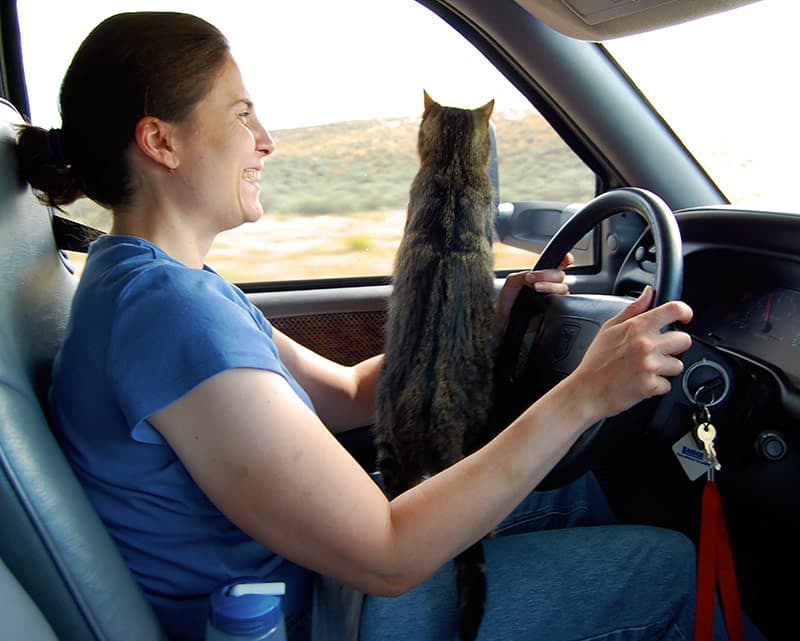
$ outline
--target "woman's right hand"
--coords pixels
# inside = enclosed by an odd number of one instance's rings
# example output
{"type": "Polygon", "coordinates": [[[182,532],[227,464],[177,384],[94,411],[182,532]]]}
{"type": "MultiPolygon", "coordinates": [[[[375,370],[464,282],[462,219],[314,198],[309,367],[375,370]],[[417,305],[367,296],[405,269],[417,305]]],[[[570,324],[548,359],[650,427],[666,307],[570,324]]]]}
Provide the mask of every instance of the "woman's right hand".
{"type": "Polygon", "coordinates": [[[639,298],[603,325],[578,366],[570,377],[577,388],[576,401],[585,403],[593,422],[619,413],[646,398],[667,393],[671,386],[668,379],[683,372],[683,363],[676,356],[691,347],[691,337],[684,332],[672,330],[662,332],[662,328],[677,322],[684,324],[692,319],[692,309],[683,301],[671,301],[650,310],[654,290],[648,285],[639,298]]]}

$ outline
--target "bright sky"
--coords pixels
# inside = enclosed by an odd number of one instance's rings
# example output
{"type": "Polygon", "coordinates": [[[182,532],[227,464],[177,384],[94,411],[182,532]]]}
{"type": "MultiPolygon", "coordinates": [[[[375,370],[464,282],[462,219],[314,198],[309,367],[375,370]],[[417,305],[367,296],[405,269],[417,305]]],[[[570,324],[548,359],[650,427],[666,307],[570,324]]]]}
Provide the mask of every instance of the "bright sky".
{"type": "Polygon", "coordinates": [[[800,212],[800,193],[797,188],[797,151],[800,147],[800,83],[797,79],[797,64],[800,59],[800,40],[796,35],[800,22],[800,2],[796,0],[762,0],[753,4],[674,28],[607,43],[608,47],[624,67],[735,204],[800,212]]]}
{"type": "MultiPolygon", "coordinates": [[[[797,29],[800,22],[800,3],[796,0],[764,0],[754,4],[714,16],[707,20],[692,22],[678,27],[680,40],[668,29],[625,40],[613,41],[607,45],[657,106],[664,105],[669,114],[700,123],[706,122],[697,115],[711,108],[716,110],[715,118],[728,122],[728,114],[747,112],[784,123],[796,121],[800,96],[800,85],[797,81],[795,68],[798,60],[797,29]],[[650,51],[662,54],[642,56],[641,40],[648,39],[650,51]]],[[[736,135],[756,136],[765,142],[762,129],[742,127],[741,122],[736,135]]]]}
{"type": "Polygon", "coordinates": [[[128,10],[174,10],[195,13],[219,27],[227,35],[263,122],[271,130],[321,123],[315,112],[324,111],[327,122],[345,119],[399,116],[421,113],[422,89],[427,87],[440,102],[476,107],[494,98],[508,109],[525,105],[523,97],[506,83],[498,84],[496,71],[476,51],[470,66],[446,64],[455,46],[460,52],[458,59],[463,60],[464,39],[438,19],[431,19],[430,11],[410,0],[394,0],[390,23],[386,23],[385,4],[371,0],[305,0],[301,1],[267,0],[246,3],[246,10],[235,10],[230,3],[217,0],[161,0],[157,3],[139,0],[18,0],[24,50],[47,51],[46,57],[24,59],[35,125],[58,126],[57,95],[62,76],[76,48],[94,25],[110,14],[128,10]],[[353,37],[351,28],[343,37],[336,25],[343,15],[360,15],[360,25],[387,24],[385,29],[364,28],[353,37]],[[398,51],[402,64],[387,63],[382,56],[369,56],[373,49],[398,51]],[[391,88],[376,86],[369,79],[391,78],[391,88]],[[423,43],[436,43],[435,51],[423,43]],[[356,83],[356,77],[368,79],[356,83]]]}

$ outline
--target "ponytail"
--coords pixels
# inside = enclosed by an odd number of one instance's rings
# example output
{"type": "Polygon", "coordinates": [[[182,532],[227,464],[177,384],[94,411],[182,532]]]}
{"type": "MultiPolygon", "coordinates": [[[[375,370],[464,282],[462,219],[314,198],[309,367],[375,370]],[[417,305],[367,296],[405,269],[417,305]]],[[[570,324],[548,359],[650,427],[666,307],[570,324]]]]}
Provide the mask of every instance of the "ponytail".
{"type": "Polygon", "coordinates": [[[80,181],[66,151],[61,130],[55,129],[47,130],[29,125],[21,125],[16,150],[21,178],[30,184],[40,201],[49,206],[59,207],[70,204],[84,195],[80,181]]]}

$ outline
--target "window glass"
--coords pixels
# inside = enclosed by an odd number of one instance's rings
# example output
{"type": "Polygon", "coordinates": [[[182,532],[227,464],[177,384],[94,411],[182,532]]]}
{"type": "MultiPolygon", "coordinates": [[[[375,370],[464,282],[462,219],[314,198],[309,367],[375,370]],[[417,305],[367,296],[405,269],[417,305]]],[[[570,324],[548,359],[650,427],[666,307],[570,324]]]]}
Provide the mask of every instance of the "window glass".
{"type": "MultiPolygon", "coordinates": [[[[147,7],[192,12],[216,24],[228,37],[261,119],[276,141],[276,152],[263,164],[261,197],[267,214],[260,221],[220,234],[206,262],[235,282],[273,281],[389,275],[403,229],[409,186],[418,166],[416,140],[424,89],[440,103],[473,108],[495,99],[494,123],[498,145],[501,200],[587,201],[594,195],[595,177],[521,95],[470,43],[432,12],[412,0],[268,1],[252,4],[245,13],[232,11],[222,2],[164,0],[147,7]]],[[[63,3],[56,0],[19,0],[19,8],[24,56],[33,122],[43,127],[58,126],[57,93],[61,77],[88,27],[114,12],[142,9],[142,2],[63,3]],[[48,14],[45,24],[37,17],[48,14]]],[[[496,242],[496,268],[530,268],[536,256],[496,242]]],[[[83,201],[70,208],[70,215],[102,228],[109,228],[110,216],[91,202],[83,201]]]]}
{"type": "Polygon", "coordinates": [[[620,63],[699,161],[733,205],[751,208],[800,211],[800,202],[795,188],[796,154],[800,144],[800,129],[796,125],[800,86],[793,77],[793,61],[800,59],[800,40],[796,35],[800,6],[797,0],[767,0],[665,29],[610,41],[604,45],[620,63]]]}

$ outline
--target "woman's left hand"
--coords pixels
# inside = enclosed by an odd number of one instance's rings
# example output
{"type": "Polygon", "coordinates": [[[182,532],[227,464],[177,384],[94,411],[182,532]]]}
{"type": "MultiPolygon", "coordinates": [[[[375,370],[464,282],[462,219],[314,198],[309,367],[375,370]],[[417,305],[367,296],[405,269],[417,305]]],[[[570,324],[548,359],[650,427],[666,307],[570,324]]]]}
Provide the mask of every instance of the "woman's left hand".
{"type": "Polygon", "coordinates": [[[522,287],[527,286],[540,293],[567,295],[569,291],[566,281],[566,274],[564,270],[573,264],[574,258],[572,254],[568,252],[564,257],[560,265],[556,269],[532,270],[513,273],[507,276],[498,298],[496,318],[496,325],[498,336],[502,335],[505,331],[511,309],[522,287]]]}

